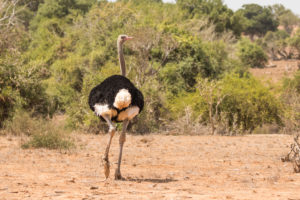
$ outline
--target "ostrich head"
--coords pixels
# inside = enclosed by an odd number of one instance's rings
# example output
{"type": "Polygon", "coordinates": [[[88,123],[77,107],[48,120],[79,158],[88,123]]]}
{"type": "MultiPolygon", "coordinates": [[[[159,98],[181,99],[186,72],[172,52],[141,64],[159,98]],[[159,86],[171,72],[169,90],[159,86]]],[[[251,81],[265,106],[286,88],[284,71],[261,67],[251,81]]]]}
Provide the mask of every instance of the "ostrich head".
{"type": "Polygon", "coordinates": [[[121,34],[123,35],[119,35],[118,38],[117,42],[120,44],[122,44],[126,41],[134,38],[126,35],[121,34]]]}

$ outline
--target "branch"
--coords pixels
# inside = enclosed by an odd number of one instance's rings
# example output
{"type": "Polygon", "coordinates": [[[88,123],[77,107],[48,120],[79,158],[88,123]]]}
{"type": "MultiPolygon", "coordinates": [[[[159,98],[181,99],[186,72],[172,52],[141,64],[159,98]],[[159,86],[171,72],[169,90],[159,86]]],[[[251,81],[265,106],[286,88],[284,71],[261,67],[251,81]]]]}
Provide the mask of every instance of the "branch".
{"type": "Polygon", "coordinates": [[[300,146],[298,142],[299,135],[295,136],[294,139],[295,145],[298,151],[299,154],[300,152],[300,146]]]}
{"type": "Polygon", "coordinates": [[[298,135],[294,137],[294,142],[295,143],[291,144],[291,148],[290,152],[284,157],[280,159],[284,162],[287,161],[291,161],[293,164],[295,174],[300,172],[300,146],[298,141],[299,135],[298,135]]]}
{"type": "Polygon", "coordinates": [[[9,1],[7,0],[1,5],[0,10],[0,15],[2,15],[2,17],[0,19],[0,26],[5,26],[14,25],[15,18],[16,12],[16,6],[19,1],[20,0],[13,0],[9,3],[8,3],[9,1]]]}

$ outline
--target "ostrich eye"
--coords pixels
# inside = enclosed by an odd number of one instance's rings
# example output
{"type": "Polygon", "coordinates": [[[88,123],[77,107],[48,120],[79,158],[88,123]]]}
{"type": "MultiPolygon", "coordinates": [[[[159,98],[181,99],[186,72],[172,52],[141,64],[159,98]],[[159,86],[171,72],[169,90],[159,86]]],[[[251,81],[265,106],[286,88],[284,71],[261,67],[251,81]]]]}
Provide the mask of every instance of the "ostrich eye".
{"type": "Polygon", "coordinates": [[[124,36],[122,36],[121,39],[123,40],[127,37],[124,36]]]}

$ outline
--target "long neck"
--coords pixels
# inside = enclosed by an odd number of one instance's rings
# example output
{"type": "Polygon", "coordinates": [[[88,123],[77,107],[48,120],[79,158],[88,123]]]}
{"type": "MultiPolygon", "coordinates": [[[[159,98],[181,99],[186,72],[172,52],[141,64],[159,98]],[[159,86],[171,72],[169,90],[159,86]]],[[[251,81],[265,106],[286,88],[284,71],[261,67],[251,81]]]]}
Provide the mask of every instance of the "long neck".
{"type": "Polygon", "coordinates": [[[118,51],[120,66],[121,71],[122,75],[122,76],[126,76],[126,72],[125,61],[123,53],[123,48],[121,43],[119,41],[117,47],[118,47],[118,51]]]}

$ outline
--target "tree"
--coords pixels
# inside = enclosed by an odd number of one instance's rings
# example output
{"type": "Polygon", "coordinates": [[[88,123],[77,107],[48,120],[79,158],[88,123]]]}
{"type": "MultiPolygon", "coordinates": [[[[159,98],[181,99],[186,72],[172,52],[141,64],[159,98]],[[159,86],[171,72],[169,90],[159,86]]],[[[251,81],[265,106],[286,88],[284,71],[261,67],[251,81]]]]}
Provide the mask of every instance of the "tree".
{"type": "Polygon", "coordinates": [[[279,24],[279,23],[271,9],[267,7],[263,7],[257,4],[247,4],[242,6],[244,7],[236,12],[241,12],[243,16],[247,19],[246,22],[245,33],[251,36],[252,39],[254,35],[260,36],[263,36],[266,32],[271,31],[276,31],[279,24]]]}
{"type": "Polygon", "coordinates": [[[40,4],[44,2],[44,0],[21,0],[23,1],[19,1],[18,5],[22,6],[26,6],[30,11],[36,12],[38,9],[40,4]]]}
{"type": "Polygon", "coordinates": [[[289,50],[287,41],[289,37],[289,35],[286,31],[282,30],[275,31],[277,32],[268,31],[264,37],[261,41],[261,44],[266,52],[268,53],[273,60],[277,60],[281,58],[286,59],[290,58],[292,55],[292,51],[289,50]]]}
{"type": "Polygon", "coordinates": [[[283,26],[286,32],[287,32],[290,34],[291,34],[294,28],[294,27],[298,25],[300,21],[299,17],[293,13],[290,9],[286,9],[283,5],[279,4],[276,4],[270,7],[272,10],[275,16],[279,21],[279,25],[283,26]]]}
{"type": "Polygon", "coordinates": [[[39,17],[45,17],[50,18],[55,17],[62,18],[66,16],[72,12],[72,10],[77,10],[86,13],[89,9],[96,1],[97,0],[55,0],[57,1],[49,0],[44,0],[44,3],[39,6],[38,13],[39,17]]]}
{"type": "Polygon", "coordinates": [[[280,16],[279,21],[280,21],[280,25],[282,25],[286,31],[290,34],[291,34],[294,29],[295,26],[299,24],[299,20],[300,21],[298,17],[290,11],[287,12],[280,16]]]}
{"type": "Polygon", "coordinates": [[[240,29],[242,25],[241,22],[240,18],[235,15],[233,11],[223,4],[222,0],[177,0],[176,3],[185,13],[186,11],[187,18],[199,18],[208,17],[209,21],[214,24],[215,24],[215,31],[219,33],[226,31],[231,30],[233,31],[235,35],[239,36],[241,32],[240,29]]]}
{"type": "Polygon", "coordinates": [[[209,79],[203,79],[205,80],[199,82],[198,90],[199,90],[200,95],[208,105],[209,119],[209,121],[211,125],[211,134],[215,136],[215,131],[216,127],[215,126],[218,120],[219,113],[219,109],[218,111],[220,105],[224,99],[228,94],[225,94],[221,93],[222,88],[221,87],[221,82],[213,81],[215,80],[209,81],[207,80],[209,79]]]}
{"type": "Polygon", "coordinates": [[[120,2],[126,2],[124,3],[130,2],[135,4],[139,4],[152,3],[161,3],[164,1],[160,0],[117,0],[120,2]]]}
{"type": "Polygon", "coordinates": [[[289,43],[291,47],[295,50],[297,55],[298,55],[298,59],[300,59],[300,29],[298,29],[294,36],[289,39],[289,43]]]}
{"type": "Polygon", "coordinates": [[[277,19],[283,14],[286,13],[287,10],[286,9],[282,4],[275,4],[271,6],[270,7],[270,8],[274,14],[277,19]]]}

